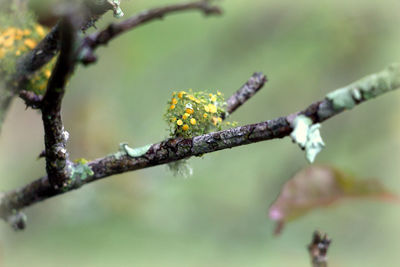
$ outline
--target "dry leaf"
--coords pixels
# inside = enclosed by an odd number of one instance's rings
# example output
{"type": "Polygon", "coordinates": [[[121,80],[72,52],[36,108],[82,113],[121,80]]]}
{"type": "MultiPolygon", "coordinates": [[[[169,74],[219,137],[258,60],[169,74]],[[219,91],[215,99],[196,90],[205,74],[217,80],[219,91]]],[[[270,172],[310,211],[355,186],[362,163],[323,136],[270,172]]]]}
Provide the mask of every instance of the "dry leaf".
{"type": "Polygon", "coordinates": [[[320,207],[325,207],[347,197],[367,197],[379,200],[399,202],[399,197],[392,194],[378,181],[374,179],[357,179],[332,167],[313,165],[300,171],[296,174],[288,181],[284,185],[277,199],[271,206],[269,210],[269,216],[272,220],[277,222],[275,233],[279,234],[286,222],[291,221],[306,214],[307,212],[320,207]]]}

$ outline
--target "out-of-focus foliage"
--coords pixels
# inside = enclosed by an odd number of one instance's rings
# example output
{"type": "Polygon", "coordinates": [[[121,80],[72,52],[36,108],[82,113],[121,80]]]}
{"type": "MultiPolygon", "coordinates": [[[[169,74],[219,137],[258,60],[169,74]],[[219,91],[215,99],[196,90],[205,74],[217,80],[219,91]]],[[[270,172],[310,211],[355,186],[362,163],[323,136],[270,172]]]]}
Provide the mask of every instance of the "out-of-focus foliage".
{"type": "Polygon", "coordinates": [[[269,209],[269,215],[272,220],[277,222],[276,234],[279,234],[285,223],[296,219],[317,208],[325,207],[347,198],[355,198],[366,197],[381,200],[389,200],[399,202],[399,198],[391,193],[377,179],[358,179],[335,168],[327,166],[313,165],[298,172],[288,181],[284,185],[278,197],[269,209]]]}

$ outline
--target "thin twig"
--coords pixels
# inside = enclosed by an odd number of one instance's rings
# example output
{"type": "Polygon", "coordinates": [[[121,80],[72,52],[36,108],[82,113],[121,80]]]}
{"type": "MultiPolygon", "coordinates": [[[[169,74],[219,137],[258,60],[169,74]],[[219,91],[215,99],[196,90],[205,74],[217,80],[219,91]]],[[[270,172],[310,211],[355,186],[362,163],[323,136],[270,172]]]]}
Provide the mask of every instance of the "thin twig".
{"type": "Polygon", "coordinates": [[[222,13],[220,7],[212,5],[211,1],[202,0],[185,3],[169,5],[164,7],[156,8],[144,11],[121,22],[111,24],[105,29],[94,33],[86,37],[83,42],[81,48],[81,61],[85,64],[93,63],[97,60],[93,53],[96,48],[102,45],[106,45],[110,41],[121,34],[153,20],[160,19],[167,15],[181,11],[194,10],[198,10],[202,12],[206,15],[218,15],[222,13]]]}
{"type": "Polygon", "coordinates": [[[249,99],[257,93],[263,86],[266,81],[266,77],[261,73],[255,73],[242,88],[241,88],[233,95],[227,100],[227,113],[230,114],[232,113],[249,99]]]}
{"type": "Polygon", "coordinates": [[[323,234],[319,231],[315,231],[311,242],[308,246],[308,250],[309,252],[312,265],[312,267],[328,267],[327,256],[328,249],[331,243],[331,239],[328,238],[327,234],[323,234]]]}

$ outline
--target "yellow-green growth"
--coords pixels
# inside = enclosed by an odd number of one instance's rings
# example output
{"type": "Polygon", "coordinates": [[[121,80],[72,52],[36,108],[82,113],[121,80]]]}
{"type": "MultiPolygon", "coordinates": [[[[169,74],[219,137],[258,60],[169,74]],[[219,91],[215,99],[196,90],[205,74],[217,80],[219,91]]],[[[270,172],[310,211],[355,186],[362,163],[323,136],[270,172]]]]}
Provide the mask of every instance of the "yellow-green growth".
{"type": "MultiPolygon", "coordinates": [[[[49,30],[36,23],[34,17],[29,13],[27,12],[22,15],[0,13],[0,77],[6,81],[11,78],[15,72],[17,59],[27,52],[35,48],[38,43],[44,38],[48,31],[49,30]]],[[[51,70],[54,64],[55,60],[53,60],[39,71],[32,76],[24,89],[30,91],[32,91],[39,95],[44,94],[47,84],[48,79],[51,74],[51,70]]]]}
{"type": "Polygon", "coordinates": [[[69,182],[73,182],[77,180],[77,179],[84,180],[88,178],[89,177],[94,175],[94,173],[90,166],[87,164],[89,163],[86,159],[82,158],[75,160],[75,163],[77,163],[70,166],[71,174],[71,180],[73,180],[69,182]]]}
{"type": "Polygon", "coordinates": [[[167,110],[164,117],[169,126],[170,133],[171,137],[181,137],[188,138],[204,134],[214,130],[220,130],[222,125],[222,116],[225,112],[226,103],[221,92],[211,93],[203,92],[205,91],[193,92],[191,89],[187,91],[172,92],[172,97],[168,104],[167,110]]]}

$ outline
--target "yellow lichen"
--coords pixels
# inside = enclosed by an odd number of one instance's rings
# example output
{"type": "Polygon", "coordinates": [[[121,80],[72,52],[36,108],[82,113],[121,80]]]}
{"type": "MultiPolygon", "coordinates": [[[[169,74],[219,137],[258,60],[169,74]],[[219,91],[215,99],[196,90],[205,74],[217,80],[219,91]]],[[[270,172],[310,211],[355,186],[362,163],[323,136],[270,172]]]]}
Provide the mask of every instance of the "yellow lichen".
{"type": "Polygon", "coordinates": [[[212,95],[210,98],[211,101],[214,102],[217,100],[217,96],[216,95],[212,95]]]}
{"type": "Polygon", "coordinates": [[[179,91],[177,94],[173,93],[171,100],[168,102],[169,106],[174,105],[173,109],[169,108],[165,114],[165,118],[170,126],[171,137],[177,137],[179,136],[187,138],[206,133],[211,131],[220,129],[222,120],[222,116],[225,112],[225,103],[222,94],[214,93],[194,92],[190,89],[187,91],[179,91]],[[214,116],[209,116],[210,113],[214,116]],[[179,118],[177,119],[170,119],[172,118],[179,118]]]}
{"type": "MultiPolygon", "coordinates": [[[[28,51],[34,49],[39,42],[45,35],[48,30],[33,21],[33,17],[29,15],[17,17],[13,17],[12,15],[4,14],[0,14],[0,16],[7,18],[0,25],[0,74],[6,81],[15,72],[16,64],[18,58],[28,51]]],[[[47,82],[51,74],[51,70],[54,65],[55,60],[52,60],[51,62],[43,67],[37,72],[32,75],[25,87],[25,90],[34,92],[38,94],[43,94],[47,86],[47,82]]]]}
{"type": "Polygon", "coordinates": [[[46,33],[44,29],[41,25],[37,24],[35,27],[36,31],[39,35],[40,37],[44,37],[46,33]]]}
{"type": "Polygon", "coordinates": [[[24,44],[29,48],[31,49],[35,48],[36,44],[37,43],[33,40],[29,38],[24,40],[24,44]]]}
{"type": "Polygon", "coordinates": [[[182,116],[183,121],[184,120],[186,120],[189,116],[190,118],[190,114],[186,113],[182,116]]]}
{"type": "Polygon", "coordinates": [[[184,94],[186,94],[186,92],[182,91],[178,93],[178,98],[181,98],[182,99],[184,94]]]}
{"type": "Polygon", "coordinates": [[[210,113],[216,113],[217,111],[217,107],[213,104],[208,104],[208,108],[210,113]]]}
{"type": "Polygon", "coordinates": [[[45,76],[48,78],[50,78],[51,74],[51,71],[47,69],[47,70],[44,71],[45,76]]]}

